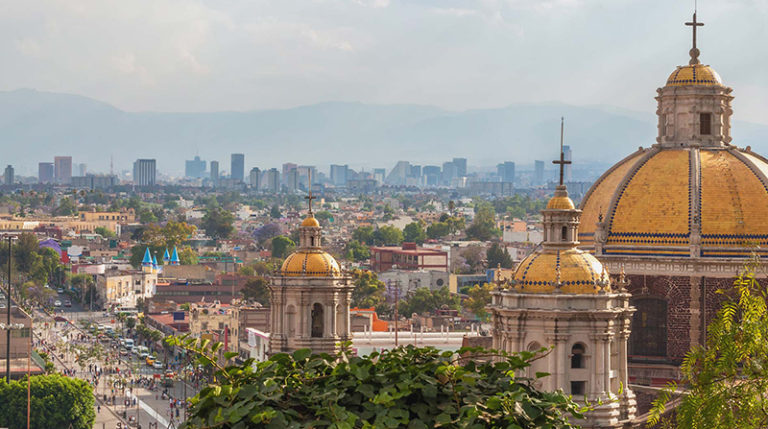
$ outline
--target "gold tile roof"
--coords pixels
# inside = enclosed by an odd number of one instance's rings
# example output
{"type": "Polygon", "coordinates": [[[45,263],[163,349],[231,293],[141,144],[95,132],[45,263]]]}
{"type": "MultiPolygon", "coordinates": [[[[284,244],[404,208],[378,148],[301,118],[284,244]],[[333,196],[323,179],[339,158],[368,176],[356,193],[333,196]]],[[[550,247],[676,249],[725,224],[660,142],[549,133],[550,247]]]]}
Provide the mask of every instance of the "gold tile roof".
{"type": "Polygon", "coordinates": [[[295,277],[330,277],[339,276],[341,272],[338,262],[328,253],[318,249],[300,249],[287,257],[283,263],[280,271],[282,276],[295,277]]]}
{"type": "Polygon", "coordinates": [[[687,148],[679,149],[647,149],[628,157],[603,175],[583,199],[581,206],[583,212],[578,241],[588,247],[593,246],[599,213],[603,212],[606,234],[603,254],[689,257],[691,253],[693,224],[700,224],[701,257],[741,257],[749,255],[751,245],[768,246],[768,161],[756,154],[731,147],[726,149],[687,148]]]}
{"type": "Polygon", "coordinates": [[[607,292],[610,288],[610,279],[602,264],[590,253],[575,248],[562,250],[549,249],[532,253],[521,262],[513,276],[515,289],[520,292],[531,293],[553,293],[560,283],[560,293],[579,294],[595,294],[604,288],[607,292]]]}
{"type": "Polygon", "coordinates": [[[301,226],[306,227],[320,227],[320,225],[316,218],[314,216],[310,215],[302,221],[301,226]]]}
{"type": "Polygon", "coordinates": [[[709,66],[700,64],[680,66],[668,77],[666,86],[683,86],[687,85],[708,86],[722,86],[722,82],[718,73],[709,66]]]}
{"type": "Polygon", "coordinates": [[[575,209],[575,205],[571,199],[567,196],[555,196],[550,199],[546,207],[548,209],[575,209]]]}

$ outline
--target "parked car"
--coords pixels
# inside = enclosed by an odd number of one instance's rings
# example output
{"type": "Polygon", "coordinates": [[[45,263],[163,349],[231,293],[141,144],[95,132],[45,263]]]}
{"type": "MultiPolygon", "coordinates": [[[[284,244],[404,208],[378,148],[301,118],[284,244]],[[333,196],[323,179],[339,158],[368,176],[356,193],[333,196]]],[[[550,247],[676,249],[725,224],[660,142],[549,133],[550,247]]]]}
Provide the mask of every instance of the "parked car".
{"type": "Polygon", "coordinates": [[[57,307],[61,307],[62,304],[60,300],[55,300],[54,302],[54,306],[57,307]]]}

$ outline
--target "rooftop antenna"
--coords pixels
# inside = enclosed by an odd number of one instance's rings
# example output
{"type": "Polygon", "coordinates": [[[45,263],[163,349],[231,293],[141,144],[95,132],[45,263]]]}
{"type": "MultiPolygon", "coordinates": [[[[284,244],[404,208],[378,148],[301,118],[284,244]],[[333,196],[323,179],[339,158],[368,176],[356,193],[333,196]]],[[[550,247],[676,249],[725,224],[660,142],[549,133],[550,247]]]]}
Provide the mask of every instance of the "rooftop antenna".
{"type": "Polygon", "coordinates": [[[552,161],[554,165],[555,164],[559,164],[560,173],[559,180],[559,185],[563,187],[564,181],[564,169],[565,165],[573,163],[569,160],[565,160],[564,155],[563,145],[564,137],[564,117],[561,117],[560,150],[560,159],[552,161]]]}

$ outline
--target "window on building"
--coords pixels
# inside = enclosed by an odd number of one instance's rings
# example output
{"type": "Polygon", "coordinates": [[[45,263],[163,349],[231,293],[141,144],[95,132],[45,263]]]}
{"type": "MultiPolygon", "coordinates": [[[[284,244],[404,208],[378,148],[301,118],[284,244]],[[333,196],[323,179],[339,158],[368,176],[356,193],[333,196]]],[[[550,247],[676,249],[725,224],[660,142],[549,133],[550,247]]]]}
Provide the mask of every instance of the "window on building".
{"type": "Polygon", "coordinates": [[[563,226],[561,230],[561,237],[562,241],[566,241],[567,239],[567,227],[565,226],[563,226]]]}
{"type": "Polygon", "coordinates": [[[571,394],[574,395],[583,395],[585,394],[586,386],[586,382],[584,381],[571,381],[571,394]]]}
{"type": "Polygon", "coordinates": [[[315,338],[319,338],[323,337],[324,328],[323,317],[323,306],[316,302],[313,306],[311,314],[311,337],[315,338]]]}
{"type": "Polygon", "coordinates": [[[571,352],[571,368],[584,368],[585,366],[584,355],[585,351],[585,347],[582,343],[577,343],[573,345],[571,352]]]}
{"type": "Polygon", "coordinates": [[[711,130],[712,126],[711,121],[712,123],[711,113],[700,113],[700,135],[711,135],[712,131],[711,130]]]}
{"type": "Polygon", "coordinates": [[[631,300],[631,304],[637,309],[632,318],[631,333],[629,343],[629,351],[630,355],[642,356],[666,356],[667,338],[667,301],[660,297],[639,297],[631,300]]]}

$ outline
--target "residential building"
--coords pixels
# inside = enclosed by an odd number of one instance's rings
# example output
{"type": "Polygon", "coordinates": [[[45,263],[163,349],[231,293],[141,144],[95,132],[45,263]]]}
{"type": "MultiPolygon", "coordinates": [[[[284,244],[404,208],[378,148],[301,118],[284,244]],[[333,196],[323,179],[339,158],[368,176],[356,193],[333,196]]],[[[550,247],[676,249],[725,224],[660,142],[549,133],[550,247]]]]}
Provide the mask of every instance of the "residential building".
{"type": "Polygon", "coordinates": [[[280,186],[281,180],[280,175],[280,171],[275,168],[272,168],[265,172],[264,189],[269,192],[274,193],[278,193],[280,190],[280,186]]]}
{"type": "Polygon", "coordinates": [[[15,180],[14,173],[14,169],[12,165],[7,165],[4,172],[4,184],[7,186],[13,185],[15,180]]]}
{"type": "Polygon", "coordinates": [[[467,175],[467,159],[465,158],[453,158],[452,163],[455,164],[457,177],[466,177],[467,175]]]}
{"type": "Polygon", "coordinates": [[[445,271],[449,271],[448,252],[437,249],[421,247],[413,243],[403,243],[403,246],[374,246],[370,247],[371,257],[370,261],[372,270],[378,272],[388,271],[396,267],[403,270],[428,270],[445,271]]]}
{"type": "Polygon", "coordinates": [[[86,176],[87,174],[87,164],[83,163],[78,163],[80,164],[77,164],[78,169],[77,169],[79,177],[80,176],[86,176]]]}
{"type": "Polygon", "coordinates": [[[347,184],[349,167],[345,164],[346,165],[330,165],[330,179],[334,186],[346,186],[347,184]]]}
{"type": "Polygon", "coordinates": [[[244,164],[244,154],[236,153],[231,154],[231,160],[230,177],[235,180],[240,182],[244,181],[244,173],[245,169],[244,164]]]}
{"type": "Polygon", "coordinates": [[[260,189],[261,185],[261,172],[259,168],[255,167],[250,170],[249,177],[249,183],[250,187],[256,190],[260,189]]]}
{"type": "Polygon", "coordinates": [[[156,183],[156,159],[138,159],[134,162],[133,171],[133,183],[137,186],[154,186],[156,183]]]}
{"type": "Polygon", "coordinates": [[[97,294],[101,304],[105,307],[116,306],[132,308],[136,307],[137,299],[141,298],[145,300],[150,298],[155,294],[157,283],[157,272],[150,267],[145,267],[141,270],[109,270],[104,273],[96,276],[96,284],[97,294]]]}
{"type": "Polygon", "coordinates": [[[190,333],[192,337],[204,339],[208,338],[216,342],[220,342],[224,344],[223,351],[228,351],[239,352],[239,310],[237,306],[222,304],[217,301],[210,303],[200,302],[194,303],[190,303],[189,318],[189,325],[190,333]]]}
{"type": "Polygon", "coordinates": [[[544,184],[544,169],[545,165],[544,161],[536,160],[534,163],[534,175],[533,184],[538,186],[544,184]]]}
{"type": "Polygon", "coordinates": [[[506,161],[497,165],[497,175],[501,182],[513,183],[515,179],[515,163],[510,161],[506,161]]]}
{"type": "Polygon", "coordinates": [[[95,175],[90,174],[83,176],[76,176],[72,177],[72,187],[76,188],[91,189],[107,189],[117,185],[118,184],[117,177],[113,175],[95,175]]]}
{"type": "Polygon", "coordinates": [[[55,182],[58,184],[70,184],[72,175],[72,156],[55,156],[54,159],[54,166],[55,182]]]}
{"type": "Polygon", "coordinates": [[[220,177],[219,174],[219,162],[217,161],[211,161],[210,164],[210,177],[212,184],[213,188],[214,187],[218,186],[220,177]]]}

